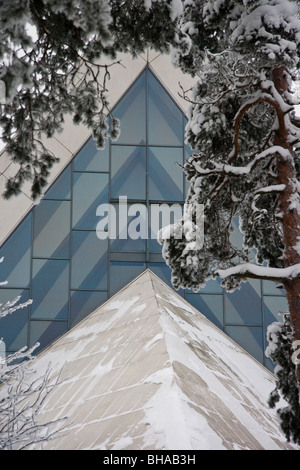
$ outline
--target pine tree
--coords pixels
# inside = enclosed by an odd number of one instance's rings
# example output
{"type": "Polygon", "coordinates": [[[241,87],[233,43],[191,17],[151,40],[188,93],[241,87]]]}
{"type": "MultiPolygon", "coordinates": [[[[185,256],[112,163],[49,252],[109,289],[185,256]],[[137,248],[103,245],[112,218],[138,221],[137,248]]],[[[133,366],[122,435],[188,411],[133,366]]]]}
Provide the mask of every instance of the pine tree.
{"type": "MultiPolygon", "coordinates": [[[[186,130],[187,141],[194,150],[194,154],[185,164],[185,170],[190,186],[187,202],[189,209],[203,203],[205,217],[204,244],[201,249],[189,242],[195,236],[187,229],[183,240],[164,237],[163,230],[159,236],[166,262],[171,267],[174,286],[198,289],[211,277],[221,276],[223,286],[229,291],[236,289],[249,278],[262,279],[280,282],[286,290],[291,320],[292,342],[300,340],[300,249],[299,160],[300,124],[295,115],[292,82],[299,66],[300,25],[297,2],[283,0],[252,0],[244,1],[216,0],[200,1],[185,1],[186,7],[180,21],[183,43],[189,46],[177,50],[174,56],[177,64],[186,71],[200,76],[191,94],[183,90],[183,96],[190,101],[189,121],[186,130]],[[243,237],[243,248],[234,246],[231,235],[234,220],[238,220],[243,237]],[[198,43],[204,35],[205,50],[198,43]]],[[[299,440],[299,430],[292,419],[287,425],[288,415],[280,413],[286,434],[299,440]]],[[[299,400],[300,380],[300,365],[296,364],[293,372],[299,400]]],[[[296,418],[300,420],[299,407],[296,418]]]]}

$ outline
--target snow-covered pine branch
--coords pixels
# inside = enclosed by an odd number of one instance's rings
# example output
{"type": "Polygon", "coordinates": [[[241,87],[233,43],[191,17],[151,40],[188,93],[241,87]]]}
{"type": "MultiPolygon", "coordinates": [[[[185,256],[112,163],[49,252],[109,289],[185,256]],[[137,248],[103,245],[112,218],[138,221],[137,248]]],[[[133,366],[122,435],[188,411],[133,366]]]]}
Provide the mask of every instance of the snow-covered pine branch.
{"type": "Polygon", "coordinates": [[[246,263],[233,266],[226,269],[217,269],[214,271],[214,275],[223,278],[229,277],[233,276],[239,278],[249,278],[262,279],[277,282],[282,282],[285,280],[291,280],[300,277],[300,263],[286,268],[274,268],[263,266],[258,265],[250,263],[246,263]]]}

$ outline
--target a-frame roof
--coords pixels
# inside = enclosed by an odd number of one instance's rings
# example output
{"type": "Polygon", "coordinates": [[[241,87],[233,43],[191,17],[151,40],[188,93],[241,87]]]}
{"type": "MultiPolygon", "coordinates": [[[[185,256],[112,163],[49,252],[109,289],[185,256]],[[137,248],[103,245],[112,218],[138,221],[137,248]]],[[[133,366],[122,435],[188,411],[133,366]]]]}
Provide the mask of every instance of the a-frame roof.
{"type": "MultiPolygon", "coordinates": [[[[181,109],[186,113],[189,103],[178,95],[181,90],[179,84],[185,89],[189,89],[195,81],[192,77],[182,73],[179,69],[175,69],[171,62],[171,58],[167,55],[160,54],[154,51],[148,50],[134,59],[130,54],[118,54],[115,63],[110,70],[110,79],[107,84],[107,95],[112,109],[147,65],[152,70],[181,109]]],[[[43,143],[47,149],[60,159],[59,163],[55,164],[48,179],[48,185],[45,189],[45,192],[72,159],[91,135],[91,130],[82,124],[76,125],[72,122],[72,115],[66,115],[63,132],[57,133],[50,139],[44,139],[43,143]]],[[[17,197],[13,197],[6,201],[0,197],[0,246],[5,241],[22,219],[30,210],[33,206],[30,189],[30,184],[26,183],[22,189],[22,193],[17,197]]],[[[4,192],[7,179],[15,174],[18,169],[18,165],[12,162],[4,149],[0,154],[0,195],[4,192]]],[[[101,62],[109,65],[113,61],[109,58],[103,58],[101,62]]]]}
{"type": "Polygon", "coordinates": [[[37,359],[36,368],[42,375],[51,361],[51,375],[54,382],[60,372],[60,384],[55,387],[47,398],[39,415],[40,423],[67,417],[62,433],[43,447],[44,449],[155,450],[193,450],[197,449],[214,450],[262,449],[283,450],[292,449],[279,430],[279,424],[274,411],[268,408],[267,401],[270,392],[274,387],[273,375],[151,272],[147,270],[135,280],[48,348],[37,359]]]}

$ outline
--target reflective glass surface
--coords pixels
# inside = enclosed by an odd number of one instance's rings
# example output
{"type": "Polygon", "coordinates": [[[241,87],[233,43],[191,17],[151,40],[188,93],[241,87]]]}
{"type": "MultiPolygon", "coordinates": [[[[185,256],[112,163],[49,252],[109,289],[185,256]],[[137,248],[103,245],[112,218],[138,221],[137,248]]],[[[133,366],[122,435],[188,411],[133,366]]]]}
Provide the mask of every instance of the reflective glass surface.
{"type": "Polygon", "coordinates": [[[43,199],[56,199],[65,200],[71,198],[71,173],[72,169],[70,163],[66,168],[51,186],[47,191],[43,199]]]}
{"type": "Polygon", "coordinates": [[[113,112],[114,117],[118,118],[121,122],[121,132],[117,142],[118,144],[143,145],[146,143],[146,72],[143,72],[141,76],[137,79],[133,85],[115,108],[113,112]]]}
{"type": "Polygon", "coordinates": [[[35,257],[52,258],[69,258],[70,226],[71,222],[70,218],[71,214],[71,203],[68,201],[63,201],[43,200],[34,208],[34,232],[33,255],[35,257]]]}
{"type": "Polygon", "coordinates": [[[113,144],[111,151],[112,152],[111,159],[111,198],[119,198],[119,196],[127,196],[128,199],[146,200],[146,147],[117,146],[113,144]]]}
{"type": "Polygon", "coordinates": [[[45,260],[33,259],[33,266],[32,297],[34,301],[32,305],[31,316],[32,318],[47,319],[68,319],[68,298],[69,276],[69,262],[62,260],[45,260]]]}
{"type": "Polygon", "coordinates": [[[106,141],[105,149],[97,149],[95,140],[91,136],[82,148],[74,158],[74,170],[82,172],[90,171],[101,172],[109,172],[109,145],[106,141]]]}
{"type": "Polygon", "coordinates": [[[225,331],[226,331],[228,335],[247,351],[260,362],[264,363],[264,350],[263,335],[263,331],[262,327],[256,326],[227,326],[225,331]]]}
{"type": "Polygon", "coordinates": [[[96,210],[99,205],[108,202],[108,187],[109,177],[107,174],[95,173],[84,173],[74,172],[73,193],[73,228],[95,230],[97,223],[96,210]]]}
{"type": "Polygon", "coordinates": [[[111,262],[110,271],[110,296],[116,293],[134,279],[146,269],[146,263],[132,262],[111,262]]]}
{"type": "Polygon", "coordinates": [[[35,351],[36,354],[46,347],[63,334],[68,330],[68,323],[65,321],[36,321],[34,320],[30,322],[30,346],[34,346],[37,342],[41,344],[35,351]]]}
{"type": "Polygon", "coordinates": [[[108,240],[100,240],[97,236],[95,231],[73,231],[72,236],[71,288],[76,289],[92,289],[107,290],[108,249],[108,240]]]}
{"type": "Polygon", "coordinates": [[[177,163],[183,164],[183,149],[173,148],[151,147],[149,150],[149,196],[150,200],[182,201],[184,197],[183,190],[183,182],[184,180],[182,168],[179,167],[177,163]]]}
{"type": "Polygon", "coordinates": [[[215,324],[221,328],[223,328],[224,323],[223,318],[223,295],[201,294],[187,294],[186,298],[188,302],[192,305],[210,320],[215,324]]]}
{"type": "Polygon", "coordinates": [[[166,91],[152,73],[149,73],[148,77],[149,83],[149,92],[148,97],[149,103],[148,116],[149,122],[148,133],[149,145],[182,146],[183,144],[183,128],[184,122],[182,113],[166,91]]]}
{"type": "Polygon", "coordinates": [[[110,240],[111,251],[143,251],[146,249],[147,229],[148,220],[147,219],[147,207],[143,204],[125,204],[119,205],[114,205],[116,217],[116,238],[110,240]]]}
{"type": "Polygon", "coordinates": [[[260,281],[256,280],[252,280],[246,283],[242,283],[241,288],[232,293],[225,293],[226,322],[230,324],[262,324],[262,311],[261,288],[260,281]]]}
{"type": "Polygon", "coordinates": [[[83,319],[92,312],[96,309],[103,303],[107,300],[107,292],[87,291],[71,291],[71,326],[73,326],[83,319]]]}

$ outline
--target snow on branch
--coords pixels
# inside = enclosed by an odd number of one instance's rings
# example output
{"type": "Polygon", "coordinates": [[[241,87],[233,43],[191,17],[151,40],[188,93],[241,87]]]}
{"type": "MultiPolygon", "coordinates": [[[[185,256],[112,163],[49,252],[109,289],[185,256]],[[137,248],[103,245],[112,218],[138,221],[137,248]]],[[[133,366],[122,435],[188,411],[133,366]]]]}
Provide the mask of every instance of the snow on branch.
{"type": "Polygon", "coordinates": [[[217,276],[219,276],[224,279],[225,278],[232,276],[239,278],[251,278],[268,280],[277,282],[289,279],[300,277],[300,263],[290,266],[286,268],[274,268],[256,265],[251,263],[246,263],[238,265],[225,269],[218,269],[213,273],[217,276]]]}
{"type": "Polygon", "coordinates": [[[214,163],[214,169],[203,169],[195,160],[193,163],[195,170],[201,175],[218,174],[216,173],[225,174],[231,176],[241,176],[250,174],[255,168],[260,161],[265,158],[275,154],[280,154],[284,158],[289,158],[290,154],[289,150],[277,145],[269,148],[258,154],[248,165],[243,167],[235,166],[228,164],[224,164],[214,163]]]}

